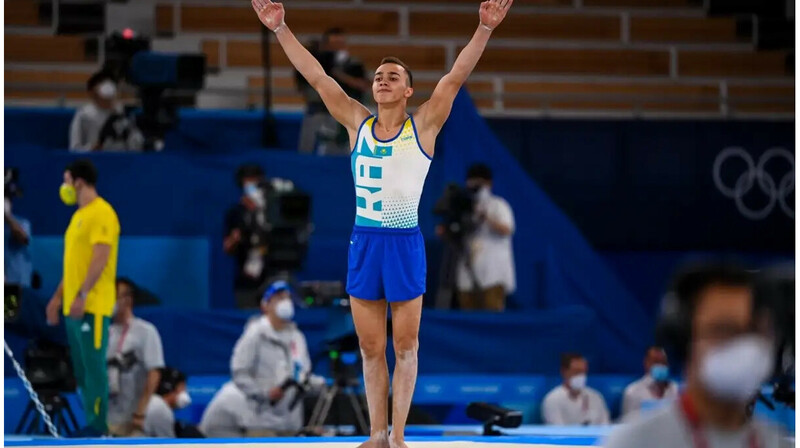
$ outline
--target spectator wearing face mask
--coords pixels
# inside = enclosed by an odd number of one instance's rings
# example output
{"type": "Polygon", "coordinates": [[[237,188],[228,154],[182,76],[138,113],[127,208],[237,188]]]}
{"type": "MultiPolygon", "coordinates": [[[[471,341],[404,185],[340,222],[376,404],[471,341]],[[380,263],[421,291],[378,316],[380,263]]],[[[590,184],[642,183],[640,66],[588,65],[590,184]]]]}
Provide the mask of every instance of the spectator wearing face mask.
{"type": "Polygon", "coordinates": [[[677,397],[678,393],[678,384],[669,380],[669,369],[666,354],[662,347],[653,346],[648,349],[644,361],[645,375],[640,379],[627,386],[623,396],[622,415],[624,419],[640,411],[650,409],[657,406],[663,402],[667,402],[677,397]]]}
{"type": "Polygon", "coordinates": [[[77,110],[70,127],[70,136],[69,147],[71,151],[78,152],[105,150],[141,150],[144,142],[141,132],[137,129],[133,120],[125,115],[122,104],[117,100],[118,86],[116,81],[110,73],[101,71],[91,76],[87,82],[87,89],[91,102],[77,110]]]}
{"type": "Polygon", "coordinates": [[[144,433],[145,437],[164,438],[176,438],[175,421],[174,410],[184,408],[191,403],[191,398],[186,389],[187,378],[183,373],[174,368],[166,367],[161,369],[160,381],[156,393],[148,402],[144,422],[144,433]]]}
{"type": "MultiPolygon", "coordinates": [[[[291,436],[302,428],[304,415],[302,402],[291,408],[297,389],[282,389],[287,380],[301,380],[312,370],[305,337],[293,322],[294,308],[289,285],[282,280],[273,283],[264,295],[261,305],[262,316],[247,326],[242,336],[236,343],[231,361],[233,383],[245,398],[248,411],[252,416],[243,429],[248,436],[259,437],[291,436]]],[[[242,396],[236,393],[215,396],[214,401],[220,401],[219,406],[209,405],[209,416],[204,415],[201,427],[208,434],[213,434],[214,428],[230,430],[230,425],[237,424],[235,419],[230,418],[230,413],[235,412],[242,396]],[[214,415],[210,414],[213,407],[219,411],[214,415]],[[223,405],[225,401],[229,401],[229,405],[223,405]]]]}
{"type": "Polygon", "coordinates": [[[459,305],[461,310],[479,310],[504,311],[506,302],[506,296],[515,290],[515,268],[513,256],[512,237],[515,230],[514,213],[507,201],[492,193],[492,173],[490,168],[483,164],[476,164],[468,169],[466,187],[474,193],[474,219],[477,227],[466,239],[466,254],[457,262],[457,284],[459,305]]]}
{"type": "Polygon", "coordinates": [[[263,169],[259,166],[247,164],[238,168],[236,176],[237,185],[242,189],[242,195],[238,203],[228,211],[225,221],[225,237],[223,243],[224,251],[235,258],[236,268],[234,283],[234,295],[238,308],[256,308],[270,274],[268,252],[269,225],[267,211],[267,200],[266,196],[269,185],[266,180],[263,169]]]}
{"type": "Polygon", "coordinates": [[[728,263],[705,263],[685,267],[676,276],[664,307],[666,314],[661,324],[665,336],[686,359],[686,388],[674,403],[628,424],[620,425],[609,437],[604,446],[608,448],[664,448],[683,447],[706,448],[772,448],[793,446],[778,430],[751,417],[750,408],[763,383],[771,374],[774,363],[774,319],[768,303],[755,299],[751,274],[742,268],[728,263]]]}
{"type": "Polygon", "coordinates": [[[587,360],[579,354],[569,353],[561,356],[561,372],[563,383],[552,390],[545,396],[542,407],[543,419],[546,424],[567,426],[572,425],[604,425],[609,424],[609,412],[604,399],[600,393],[586,386],[587,381],[588,365],[587,360]]]}
{"type": "Polygon", "coordinates": [[[144,428],[145,411],[160,382],[160,372],[164,365],[163,350],[160,335],[154,325],[134,315],[133,310],[138,288],[132,281],[120,277],[117,281],[117,298],[112,317],[112,323],[109,328],[109,342],[106,356],[109,384],[109,408],[108,415],[109,431],[112,435],[121,437],[141,435],[144,428]]]}

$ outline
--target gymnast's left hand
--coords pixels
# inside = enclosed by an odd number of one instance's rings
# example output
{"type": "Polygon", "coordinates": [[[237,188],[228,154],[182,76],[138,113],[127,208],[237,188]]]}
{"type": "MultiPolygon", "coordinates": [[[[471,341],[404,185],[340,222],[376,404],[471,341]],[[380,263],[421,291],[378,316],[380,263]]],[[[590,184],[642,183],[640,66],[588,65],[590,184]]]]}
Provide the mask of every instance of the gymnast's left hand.
{"type": "Polygon", "coordinates": [[[480,17],[480,23],[491,30],[495,29],[504,19],[514,0],[488,0],[481,3],[479,15],[480,17]]]}

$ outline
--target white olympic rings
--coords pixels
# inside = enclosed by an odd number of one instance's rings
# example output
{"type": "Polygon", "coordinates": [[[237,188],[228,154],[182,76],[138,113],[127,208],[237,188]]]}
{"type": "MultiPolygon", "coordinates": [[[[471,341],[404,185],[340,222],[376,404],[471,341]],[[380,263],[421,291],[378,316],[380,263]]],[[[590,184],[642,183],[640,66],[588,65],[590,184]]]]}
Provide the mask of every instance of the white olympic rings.
{"type": "Polygon", "coordinates": [[[750,154],[741,147],[729,147],[722,150],[715,159],[713,167],[713,178],[716,186],[723,195],[734,200],[739,211],[747,218],[753,220],[760,220],[766,218],[774,209],[777,204],[790,219],[794,219],[794,211],[786,199],[794,190],[794,154],[787,149],[780,147],[770,148],[759,157],[757,165],[750,154]],[[721,173],[723,164],[729,160],[740,158],[748,167],[738,178],[732,188],[724,184],[721,173]],[[760,189],[768,198],[767,204],[759,209],[752,209],[744,202],[743,198],[752,188],[757,184],[760,189]],[[770,173],[766,172],[765,167],[768,162],[776,158],[786,160],[791,168],[777,183],[770,173]]]}

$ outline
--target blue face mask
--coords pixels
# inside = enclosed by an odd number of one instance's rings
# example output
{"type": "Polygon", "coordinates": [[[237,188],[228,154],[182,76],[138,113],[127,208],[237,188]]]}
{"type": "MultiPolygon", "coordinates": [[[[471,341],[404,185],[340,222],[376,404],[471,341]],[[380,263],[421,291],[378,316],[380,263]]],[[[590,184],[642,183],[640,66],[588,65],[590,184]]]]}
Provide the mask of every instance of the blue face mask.
{"type": "Polygon", "coordinates": [[[655,381],[662,382],[666,382],[669,377],[669,367],[665,365],[653,365],[650,370],[650,375],[655,381]]]}

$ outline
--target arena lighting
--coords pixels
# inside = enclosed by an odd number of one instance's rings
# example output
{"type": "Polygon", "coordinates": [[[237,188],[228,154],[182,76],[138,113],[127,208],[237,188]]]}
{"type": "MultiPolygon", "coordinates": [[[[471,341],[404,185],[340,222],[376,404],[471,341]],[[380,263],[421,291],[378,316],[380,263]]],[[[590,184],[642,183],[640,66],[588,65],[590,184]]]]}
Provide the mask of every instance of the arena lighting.
{"type": "Polygon", "coordinates": [[[466,412],[468,417],[482,422],[484,426],[483,436],[494,436],[503,434],[492,427],[497,426],[504,428],[516,428],[520,426],[522,422],[522,412],[505,408],[486,403],[478,402],[473,402],[468,405],[466,412]]]}

